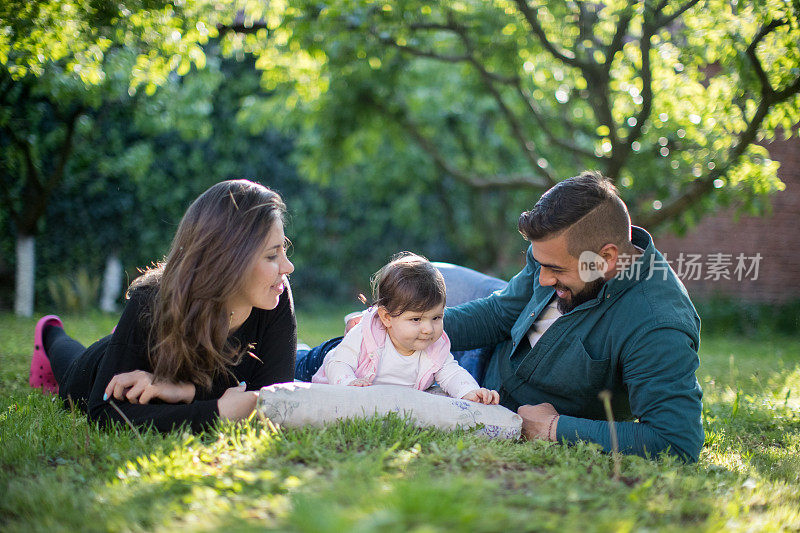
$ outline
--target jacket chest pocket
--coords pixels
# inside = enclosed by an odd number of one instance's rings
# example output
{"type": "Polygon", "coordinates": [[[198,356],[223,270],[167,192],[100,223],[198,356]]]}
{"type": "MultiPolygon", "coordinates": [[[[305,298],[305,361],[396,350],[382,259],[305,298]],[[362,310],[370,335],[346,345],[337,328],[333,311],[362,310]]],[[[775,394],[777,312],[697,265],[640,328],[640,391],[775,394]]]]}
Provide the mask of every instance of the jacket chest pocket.
{"type": "Polygon", "coordinates": [[[596,399],[599,392],[605,388],[609,388],[612,381],[610,373],[610,358],[604,358],[598,359],[590,357],[579,338],[573,338],[550,350],[535,367],[528,379],[529,383],[537,388],[555,395],[570,398],[586,398],[596,399]]]}

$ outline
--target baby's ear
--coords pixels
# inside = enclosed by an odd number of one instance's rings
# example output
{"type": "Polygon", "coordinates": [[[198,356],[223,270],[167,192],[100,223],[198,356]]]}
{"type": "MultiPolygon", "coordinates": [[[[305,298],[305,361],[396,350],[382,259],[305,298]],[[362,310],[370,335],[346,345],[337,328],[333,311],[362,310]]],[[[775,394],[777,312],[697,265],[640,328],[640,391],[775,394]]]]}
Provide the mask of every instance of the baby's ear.
{"type": "Polygon", "coordinates": [[[377,313],[383,325],[387,329],[391,327],[391,322],[392,318],[387,309],[383,306],[378,306],[377,313]]]}

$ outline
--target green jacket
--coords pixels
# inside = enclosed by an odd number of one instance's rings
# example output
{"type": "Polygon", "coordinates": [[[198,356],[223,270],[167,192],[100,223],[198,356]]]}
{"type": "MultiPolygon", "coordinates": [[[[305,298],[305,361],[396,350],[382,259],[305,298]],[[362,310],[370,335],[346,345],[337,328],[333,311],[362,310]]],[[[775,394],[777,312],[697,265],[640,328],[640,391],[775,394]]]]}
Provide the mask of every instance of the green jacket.
{"type": "Polygon", "coordinates": [[[633,227],[632,242],[645,252],[627,269],[605,284],[596,298],[580,305],[557,319],[544,334],[533,349],[516,349],[540,313],[552,299],[555,289],[539,285],[539,265],[528,248],[526,267],[512,279],[506,287],[488,297],[445,310],[445,325],[454,351],[496,345],[482,385],[501,391],[501,404],[515,410],[522,404],[551,403],[561,415],[557,428],[557,439],[569,441],[585,440],[598,443],[607,451],[611,451],[611,439],[603,405],[597,394],[603,390],[610,390],[620,452],[653,456],[665,451],[695,462],[705,439],[701,418],[702,392],[695,375],[699,362],[698,354],[700,319],[683,285],[654,246],[651,236],[643,228],[633,227]]]}

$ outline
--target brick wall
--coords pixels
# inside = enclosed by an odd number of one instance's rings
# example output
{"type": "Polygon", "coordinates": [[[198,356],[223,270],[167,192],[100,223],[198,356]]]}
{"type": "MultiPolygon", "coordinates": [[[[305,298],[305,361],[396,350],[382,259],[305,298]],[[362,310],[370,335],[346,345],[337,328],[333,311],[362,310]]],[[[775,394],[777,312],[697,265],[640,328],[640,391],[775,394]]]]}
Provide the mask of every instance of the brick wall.
{"type": "MultiPolygon", "coordinates": [[[[775,141],[767,145],[771,158],[781,163],[778,175],[787,187],[772,196],[772,213],[763,217],[743,216],[736,220],[731,209],[706,217],[684,237],[661,233],[654,236],[656,247],[666,254],[671,262],[683,255],[685,261],[692,254],[701,254],[703,267],[700,280],[681,278],[693,298],[719,294],[755,302],[781,302],[800,299],[800,139],[794,138],[787,141],[775,141]],[[737,257],[742,256],[742,266],[746,269],[753,266],[755,254],[761,254],[757,278],[752,270],[749,274],[743,269],[736,273],[737,257]],[[725,279],[709,269],[709,263],[717,263],[720,274],[728,271],[729,280],[725,279]],[[724,264],[726,259],[730,260],[729,266],[724,264]],[[714,257],[709,254],[725,254],[714,257]]],[[[677,265],[673,262],[673,268],[677,271],[677,265]]]]}

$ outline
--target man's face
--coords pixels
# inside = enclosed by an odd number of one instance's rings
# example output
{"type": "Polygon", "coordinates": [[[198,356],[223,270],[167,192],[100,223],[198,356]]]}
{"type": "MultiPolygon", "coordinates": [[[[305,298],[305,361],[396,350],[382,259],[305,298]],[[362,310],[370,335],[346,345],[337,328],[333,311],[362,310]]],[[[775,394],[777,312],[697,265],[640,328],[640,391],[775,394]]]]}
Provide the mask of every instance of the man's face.
{"type": "Polygon", "coordinates": [[[596,297],[604,284],[606,279],[602,278],[587,282],[582,281],[579,272],[579,260],[567,252],[566,233],[562,233],[560,236],[545,240],[531,242],[534,259],[541,264],[539,281],[542,286],[555,286],[558,303],[558,308],[563,313],[567,313],[579,305],[596,297]]]}

